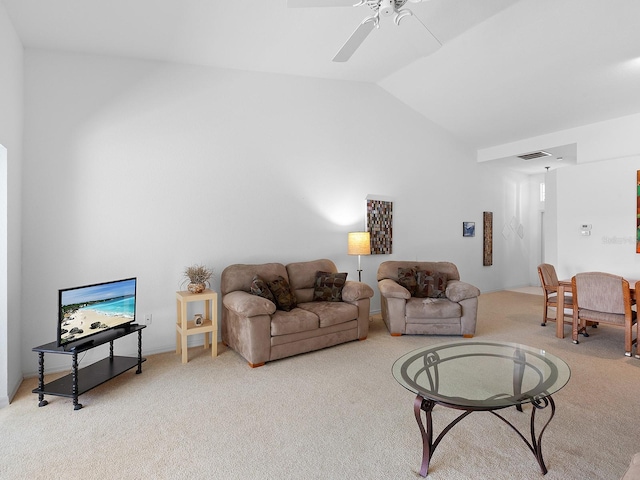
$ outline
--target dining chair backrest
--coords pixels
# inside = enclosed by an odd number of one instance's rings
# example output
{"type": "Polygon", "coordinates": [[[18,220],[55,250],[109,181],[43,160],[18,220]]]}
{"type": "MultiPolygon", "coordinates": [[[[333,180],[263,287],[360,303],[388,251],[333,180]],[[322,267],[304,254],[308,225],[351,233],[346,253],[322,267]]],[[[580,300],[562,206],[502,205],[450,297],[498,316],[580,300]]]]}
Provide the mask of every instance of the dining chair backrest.
{"type": "Polygon", "coordinates": [[[578,308],[601,312],[604,312],[624,315],[627,307],[624,293],[626,287],[627,299],[629,295],[629,284],[623,277],[601,272],[587,272],[575,274],[575,300],[578,308]]]}
{"type": "Polygon", "coordinates": [[[631,296],[629,282],[620,276],[599,272],[583,272],[575,275],[572,279],[573,301],[574,305],[572,334],[573,344],[579,344],[578,336],[581,332],[586,338],[590,335],[585,331],[589,322],[596,324],[605,323],[624,326],[624,351],[626,356],[632,356],[634,347],[637,352],[638,336],[633,334],[633,328],[637,323],[637,312],[631,308],[637,302],[631,296]]]}
{"type": "Polygon", "coordinates": [[[538,271],[540,278],[541,283],[543,288],[546,286],[558,286],[559,282],[554,266],[550,264],[543,263],[538,266],[538,271]]]}

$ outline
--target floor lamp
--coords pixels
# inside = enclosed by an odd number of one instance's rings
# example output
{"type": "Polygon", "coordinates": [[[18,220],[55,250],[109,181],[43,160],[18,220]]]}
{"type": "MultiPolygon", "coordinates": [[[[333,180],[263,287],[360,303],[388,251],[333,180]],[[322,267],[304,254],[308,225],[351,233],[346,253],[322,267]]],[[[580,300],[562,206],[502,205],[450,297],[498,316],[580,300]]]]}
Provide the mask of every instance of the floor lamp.
{"type": "Polygon", "coordinates": [[[361,255],[370,255],[371,251],[370,242],[370,236],[369,232],[348,232],[348,255],[358,255],[358,281],[361,281],[361,268],[360,259],[361,255]]]}

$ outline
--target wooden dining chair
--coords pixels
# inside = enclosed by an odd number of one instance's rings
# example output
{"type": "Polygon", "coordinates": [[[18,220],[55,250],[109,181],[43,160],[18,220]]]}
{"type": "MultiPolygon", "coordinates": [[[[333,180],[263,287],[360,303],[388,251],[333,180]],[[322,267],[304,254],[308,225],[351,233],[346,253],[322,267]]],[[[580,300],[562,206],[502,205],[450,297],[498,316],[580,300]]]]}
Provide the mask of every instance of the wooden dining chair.
{"type": "Polygon", "coordinates": [[[587,272],[576,274],[572,279],[573,301],[573,324],[572,335],[573,343],[578,344],[578,334],[582,333],[586,338],[590,335],[585,331],[589,321],[594,322],[623,326],[625,334],[625,355],[631,357],[634,345],[637,347],[637,329],[635,338],[633,332],[633,327],[637,322],[637,312],[631,308],[636,303],[631,297],[629,283],[623,277],[601,272],[587,272]]]}
{"type": "MultiPolygon", "coordinates": [[[[560,284],[554,266],[550,264],[543,263],[537,267],[538,273],[543,291],[543,299],[544,303],[543,310],[543,316],[541,326],[546,326],[547,321],[556,321],[558,314],[558,288],[560,284]],[[556,317],[550,317],[549,315],[549,308],[556,308],[556,317]]],[[[573,299],[570,288],[571,284],[567,282],[566,287],[567,291],[564,295],[563,304],[563,309],[573,309],[573,299]]],[[[563,321],[564,324],[572,325],[571,317],[562,317],[568,319],[563,321]]]]}

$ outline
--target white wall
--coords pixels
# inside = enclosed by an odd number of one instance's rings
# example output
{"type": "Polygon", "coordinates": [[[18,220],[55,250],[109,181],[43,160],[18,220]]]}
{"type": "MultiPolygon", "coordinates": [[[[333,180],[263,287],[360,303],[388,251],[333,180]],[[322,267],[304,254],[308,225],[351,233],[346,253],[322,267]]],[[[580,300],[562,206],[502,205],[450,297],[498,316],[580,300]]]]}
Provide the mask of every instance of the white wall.
{"type": "MultiPolygon", "coordinates": [[[[7,304],[8,249],[7,240],[8,233],[7,214],[8,210],[7,199],[7,150],[4,146],[0,144],[0,253],[0,301],[0,408],[8,405],[11,397],[9,394],[10,387],[8,382],[9,348],[9,332],[7,304]]],[[[19,368],[20,363],[16,364],[19,368]]]]}
{"type": "Polygon", "coordinates": [[[633,279],[640,280],[640,254],[636,254],[637,172],[640,168],[640,155],[632,157],[586,164],[557,170],[557,202],[558,207],[557,222],[558,275],[567,278],[578,272],[589,271],[604,271],[624,276],[633,279]],[[591,236],[582,236],[580,232],[580,224],[592,224],[591,236]]]}
{"type": "MultiPolygon", "coordinates": [[[[365,199],[368,194],[386,195],[394,200],[394,255],[362,257],[363,280],[375,287],[377,265],[388,258],[455,261],[463,278],[486,291],[528,283],[526,237],[503,238],[499,231],[514,216],[528,228],[528,180],[525,176],[499,172],[475,162],[475,153],[374,85],[120,59],[27,50],[25,63],[26,91],[23,286],[38,285],[38,302],[25,294],[23,302],[23,370],[30,375],[37,371],[37,358],[30,348],[55,339],[57,289],[130,276],[138,276],[138,315],[153,313],[153,324],[143,332],[145,353],[174,349],[175,291],[180,289],[182,268],[192,263],[204,263],[216,270],[215,288],[222,268],[233,263],[286,262],[329,258],[356,279],[357,258],[346,255],[346,232],[363,228],[365,199]],[[494,266],[482,267],[482,211],[494,211],[494,266]],[[476,238],[462,238],[462,221],[477,221],[476,238]]],[[[68,359],[47,358],[47,369],[68,368],[68,359]]],[[[102,354],[91,351],[83,362],[89,363],[102,354]]],[[[115,347],[135,352],[133,341],[115,347]]],[[[377,294],[372,309],[380,309],[377,294]]]]}
{"type": "MultiPolygon", "coordinates": [[[[543,231],[542,226],[543,214],[545,207],[545,202],[540,201],[540,183],[547,183],[544,174],[529,175],[529,200],[528,205],[530,209],[529,248],[529,258],[528,277],[530,285],[538,285],[540,284],[537,272],[537,267],[543,260],[543,247],[542,242],[543,231]]],[[[550,232],[544,232],[548,235],[550,232]]]]}
{"type": "Polygon", "coordinates": [[[23,48],[9,19],[4,4],[0,1],[0,183],[0,192],[2,196],[0,200],[0,408],[6,406],[15,393],[22,379],[21,350],[21,251],[21,190],[23,103],[23,48]]]}

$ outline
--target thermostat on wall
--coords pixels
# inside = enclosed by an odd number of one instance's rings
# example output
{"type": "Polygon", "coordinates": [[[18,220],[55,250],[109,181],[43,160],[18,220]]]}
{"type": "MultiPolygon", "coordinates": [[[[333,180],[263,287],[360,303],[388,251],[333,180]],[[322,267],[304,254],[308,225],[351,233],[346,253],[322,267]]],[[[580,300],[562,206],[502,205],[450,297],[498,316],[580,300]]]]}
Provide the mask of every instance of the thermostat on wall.
{"type": "Polygon", "coordinates": [[[592,225],[590,224],[582,224],[580,227],[580,231],[582,236],[590,236],[591,234],[592,225]]]}

